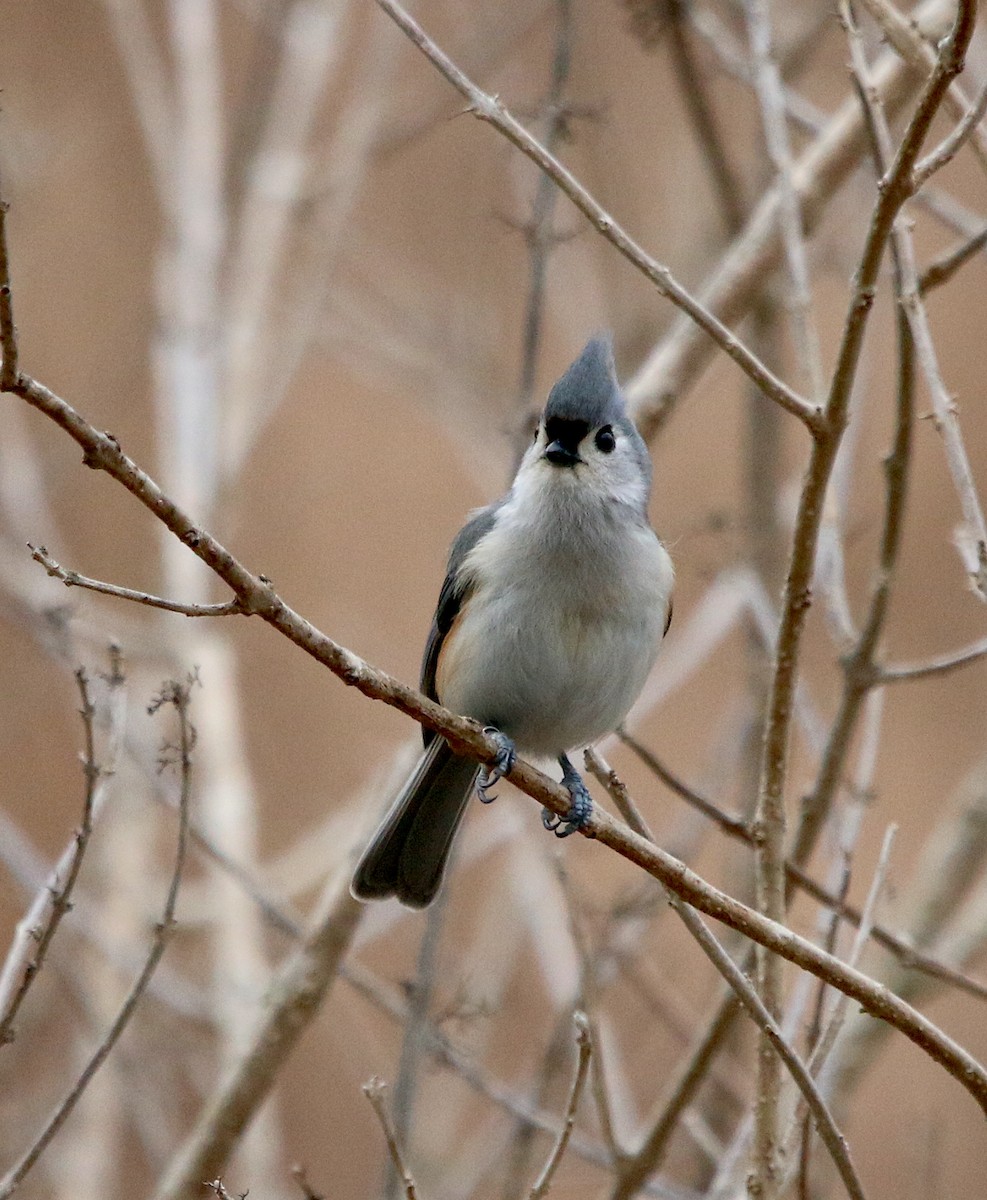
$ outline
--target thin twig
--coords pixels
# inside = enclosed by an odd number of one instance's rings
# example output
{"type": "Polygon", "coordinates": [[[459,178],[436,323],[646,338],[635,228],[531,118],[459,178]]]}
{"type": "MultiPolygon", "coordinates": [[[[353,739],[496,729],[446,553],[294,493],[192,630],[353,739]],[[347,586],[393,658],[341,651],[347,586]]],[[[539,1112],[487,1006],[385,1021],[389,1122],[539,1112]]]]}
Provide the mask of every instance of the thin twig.
{"type": "Polygon", "coordinates": [[[571,880],[563,862],[560,858],[556,863],[556,871],[566,904],[572,936],[580,961],[580,973],[579,1002],[581,1015],[585,1023],[587,1035],[595,1051],[592,1057],[590,1083],[602,1136],[611,1156],[615,1171],[619,1176],[619,1165],[624,1155],[616,1137],[611,1103],[602,1056],[602,1042],[596,1017],[597,1005],[597,964],[591,951],[580,908],[571,880]]]}
{"type": "Polygon", "coordinates": [[[377,0],[378,4],[444,76],[468,101],[468,112],[495,128],[549,176],[600,233],[669,300],[684,312],[717,343],[724,352],[739,365],[767,396],[801,420],[812,431],[821,427],[819,410],[807,402],[764,366],[728,328],[693,297],[673,276],[669,268],[649,256],[561,163],[516,120],[497,97],[483,92],[454,64],[395,0],[377,0]]]}
{"type": "MultiPolygon", "coordinates": [[[[890,0],[861,0],[861,4],[880,27],[883,37],[912,69],[925,76],[934,70],[936,61],[934,48],[922,34],[916,23],[914,12],[904,17],[890,0]]],[[[958,121],[963,121],[972,107],[959,82],[953,81],[944,98],[944,103],[958,121]]],[[[974,121],[970,132],[972,136],[971,147],[982,168],[987,170],[987,133],[979,128],[978,121],[974,121]]]]}
{"type": "MultiPolygon", "coordinates": [[[[225,1186],[221,1177],[203,1183],[202,1186],[212,1191],[218,1200],[234,1200],[233,1196],[225,1186]]],[[[248,1192],[244,1192],[239,1195],[239,1200],[246,1200],[248,1192]]]]}
{"type": "Polygon", "coordinates": [[[919,291],[924,296],[949,281],[953,275],[987,244],[987,224],[967,238],[958,245],[930,264],[919,277],[919,291]]]}
{"type": "Polygon", "coordinates": [[[107,1032],[67,1095],[52,1113],[32,1145],[0,1181],[0,1200],[7,1200],[23,1181],[71,1113],[131,1019],[143,995],[175,929],[175,912],[188,843],[188,816],[194,731],[189,719],[189,707],[191,680],[184,683],[172,682],[167,684],[152,706],[152,712],[164,704],[174,706],[178,718],[179,738],[177,745],[167,749],[168,761],[177,760],[180,772],[180,819],[174,865],[161,918],[155,927],[151,945],[143,966],[107,1032]]]}
{"type": "Polygon", "coordinates": [[[849,400],[880,268],[895,219],[908,196],[912,168],[951,80],[962,69],[965,53],[975,26],[973,1],[960,4],[950,35],[942,42],[935,70],[926,84],[900,144],[891,169],[882,181],[860,260],[825,410],[826,434],[815,438],[799,504],[785,591],[765,731],[755,831],[758,838],[763,886],[758,903],[772,909],[770,916],[777,917],[778,892],[784,893],[786,815],[783,793],[788,772],[791,718],[806,615],[811,601],[811,581],[827,489],[848,417],[849,400]]]}
{"type": "Polygon", "coordinates": [[[562,1127],[555,1145],[539,1176],[529,1194],[529,1200],[542,1200],[549,1190],[554,1176],[565,1153],[574,1127],[576,1113],[587,1076],[592,1052],[592,1045],[587,1018],[582,1012],[576,1012],[573,1019],[575,1025],[578,1059],[562,1127]]]}
{"type": "Polygon", "coordinates": [[[50,556],[45,546],[37,546],[27,543],[32,559],[42,565],[49,576],[58,579],[68,587],[79,587],[151,607],[192,617],[208,617],[232,615],[246,615],[242,602],[237,598],[224,603],[210,604],[188,604],[154,596],[147,593],[96,580],[64,568],[50,556]]]}
{"type": "MultiPolygon", "coordinates": [[[[763,292],[764,279],[776,266],[781,254],[778,215],[782,197],[777,186],[768,191],[754,209],[744,227],[700,289],[701,301],[725,322],[736,324],[746,315],[763,292]]],[[[707,366],[714,347],[687,317],[679,316],[625,387],[637,425],[648,441],[657,435],[675,408],[678,399],[707,366]]],[[[794,165],[793,172],[806,236],[816,228],[830,200],[859,164],[869,148],[859,103],[852,96],[832,115],[794,165]]],[[[874,80],[890,113],[898,113],[918,86],[915,73],[890,49],[875,65],[874,80]]],[[[938,39],[941,25],[955,10],[954,0],[926,0],[916,8],[911,16],[925,35],[934,29],[938,39]]]]}
{"type": "Polygon", "coordinates": [[[916,191],[924,185],[934,173],[946,166],[970,137],[987,110],[987,84],[981,90],[976,100],[965,115],[935,150],[931,152],[917,163],[913,171],[913,187],[916,191]]]}
{"type": "MultiPolygon", "coordinates": [[[[821,1136],[832,1157],[849,1195],[856,1200],[864,1200],[864,1194],[849,1155],[849,1148],[809,1071],[787,1040],[765,1004],[744,973],[712,934],[693,908],[671,892],[666,892],[669,902],[701,948],[727,983],[742,1006],[789,1071],[814,1117],[821,1136]]],[[[647,840],[654,841],[653,836],[625,787],[613,771],[603,764],[604,770],[600,776],[616,806],[630,827],[647,840]]],[[[775,1176],[777,1168],[772,1164],[770,1178],[761,1182],[762,1190],[775,1176]]]]}
{"type": "MultiPolygon", "coordinates": [[[[873,940],[891,953],[903,966],[949,983],[980,1000],[987,1000],[987,985],[971,978],[940,960],[917,949],[913,940],[876,923],[872,930],[873,940]]],[[[728,835],[752,847],[754,839],[753,832],[747,823],[724,811],[668,770],[655,755],[622,729],[618,736],[669,787],[714,822],[728,835]]],[[[829,890],[810,877],[804,870],[789,859],[786,863],[788,882],[850,924],[859,927],[862,917],[861,911],[836,893],[829,890]]]]}
{"type": "Polygon", "coordinates": [[[416,1200],[416,1186],[413,1178],[404,1161],[402,1151],[384,1101],[386,1083],[376,1075],[363,1085],[362,1089],[377,1115],[385,1137],[391,1161],[401,1183],[407,1200],[416,1200]]]}
{"type": "MultiPolygon", "coordinates": [[[[891,825],[886,832],[870,888],[863,908],[861,922],[847,961],[856,966],[872,929],[876,907],[885,885],[891,848],[897,828],[891,825]]],[[[815,1028],[809,1040],[811,1051],[808,1066],[813,1078],[819,1078],[827,1059],[846,1020],[848,1009],[843,996],[838,996],[825,1029],[819,1032],[822,1003],[826,989],[821,984],[819,994],[819,1010],[814,1022],[815,1028]]],[[[790,1143],[801,1125],[801,1144],[798,1164],[800,1197],[810,1197],[809,1178],[809,1166],[811,1142],[808,1111],[803,1103],[793,1116],[786,1142],[790,1143]]]]}
{"type": "MultiPolygon", "coordinates": [[[[67,851],[68,861],[64,864],[64,855],[58,865],[52,885],[46,888],[25,917],[28,934],[24,947],[25,953],[33,943],[34,949],[23,969],[20,983],[6,1005],[0,1004],[0,1047],[14,1040],[16,1033],[14,1024],[18,1011],[42,968],[53,938],[62,919],[72,908],[71,897],[92,831],[96,796],[101,770],[95,755],[94,732],[95,708],[91,698],[89,678],[85,670],[81,667],[74,673],[81,700],[80,714],[84,731],[83,769],[85,784],[82,820],[67,851]],[[39,902],[43,908],[37,912],[39,902]]],[[[8,964],[4,963],[1,983],[8,978],[8,964]]],[[[17,947],[16,941],[11,953],[16,955],[17,947]]],[[[0,985],[0,998],[5,989],[0,985]]]]}
{"type": "Polygon", "coordinates": [[[925,680],[941,676],[963,667],[982,661],[987,654],[987,638],[983,638],[965,648],[919,662],[888,665],[880,668],[877,679],[881,685],[925,680]]]}
{"type": "MultiPolygon", "coordinates": [[[[493,1078],[476,1064],[472,1055],[456,1046],[443,1031],[432,1024],[429,1028],[428,1051],[436,1063],[455,1073],[472,1091],[486,1099],[532,1131],[543,1133],[555,1139],[558,1135],[558,1120],[545,1110],[512,1091],[506,1084],[493,1078]]],[[[403,1026],[408,1014],[407,998],[372,974],[367,968],[356,962],[350,962],[341,969],[341,975],[350,986],[398,1024],[403,1026]]],[[[611,1165],[611,1158],[606,1148],[575,1133],[570,1141],[570,1148],[587,1162],[605,1170],[611,1165]]]]}
{"type": "MultiPolygon", "coordinates": [[[[854,967],[859,961],[872,929],[877,905],[885,887],[890,861],[890,856],[897,830],[896,825],[890,825],[885,833],[875,870],[862,912],[860,923],[846,961],[854,967]]],[[[826,1028],[812,1049],[809,1062],[810,1071],[814,1077],[818,1077],[843,1025],[848,1009],[844,996],[838,995],[826,1028]]]]}

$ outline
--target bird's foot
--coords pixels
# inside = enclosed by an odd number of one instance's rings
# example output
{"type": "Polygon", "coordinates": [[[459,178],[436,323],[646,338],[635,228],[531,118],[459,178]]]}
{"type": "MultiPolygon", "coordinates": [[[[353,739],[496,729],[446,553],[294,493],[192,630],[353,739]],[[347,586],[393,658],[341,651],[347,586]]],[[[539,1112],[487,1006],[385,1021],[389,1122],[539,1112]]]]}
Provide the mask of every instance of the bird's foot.
{"type": "Polygon", "coordinates": [[[489,790],[511,771],[516,761],[517,755],[513,741],[499,730],[492,726],[484,728],[483,732],[497,744],[496,756],[492,763],[482,767],[476,783],[476,792],[481,803],[488,804],[496,800],[496,795],[489,794],[489,790]]]}
{"type": "Polygon", "coordinates": [[[571,763],[565,754],[558,757],[563,770],[562,783],[570,795],[570,808],[564,817],[560,817],[547,808],[542,809],[542,818],[543,826],[560,838],[567,837],[583,828],[590,819],[593,805],[591,797],[581,777],[571,763]]]}

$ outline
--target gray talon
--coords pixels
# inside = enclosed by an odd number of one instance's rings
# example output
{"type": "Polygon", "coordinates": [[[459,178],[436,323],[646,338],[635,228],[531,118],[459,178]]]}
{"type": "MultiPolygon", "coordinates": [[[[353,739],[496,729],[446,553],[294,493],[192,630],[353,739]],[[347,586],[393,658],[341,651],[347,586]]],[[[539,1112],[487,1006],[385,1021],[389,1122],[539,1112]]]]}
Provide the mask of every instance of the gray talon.
{"type": "Polygon", "coordinates": [[[558,757],[563,770],[562,783],[569,793],[571,806],[563,818],[545,807],[542,812],[542,822],[544,827],[559,838],[567,837],[583,828],[589,820],[592,812],[592,799],[581,777],[572,765],[567,756],[563,754],[558,757]]]}
{"type": "Polygon", "coordinates": [[[515,746],[511,739],[494,727],[490,726],[484,728],[483,732],[496,742],[498,748],[493,763],[482,767],[476,783],[476,792],[481,803],[488,804],[496,800],[496,795],[489,794],[489,789],[494,786],[512,770],[517,758],[515,746]]]}

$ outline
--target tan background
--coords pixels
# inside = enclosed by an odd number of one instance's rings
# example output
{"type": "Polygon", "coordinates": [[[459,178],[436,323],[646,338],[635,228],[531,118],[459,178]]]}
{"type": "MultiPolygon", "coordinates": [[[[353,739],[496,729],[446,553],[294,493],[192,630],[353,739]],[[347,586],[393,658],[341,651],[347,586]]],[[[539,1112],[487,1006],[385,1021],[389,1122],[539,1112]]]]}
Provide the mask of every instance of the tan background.
{"type": "MultiPolygon", "coordinates": [[[[534,175],[491,129],[459,115],[460,102],[377,11],[355,4],[340,21],[341,57],[328,73],[308,149],[321,162],[366,72],[376,63],[384,98],[356,194],[324,270],[325,297],[305,338],[304,358],[208,527],[315,624],[374,664],[413,682],[448,543],[468,509],[497,495],[509,473],[527,274],[526,246],[513,227],[528,212],[534,175]]],[[[6,397],[0,412],[5,597],[0,616],[0,805],[46,862],[62,850],[79,812],[78,725],[70,666],[104,663],[102,644],[118,636],[129,665],[134,766],[120,771],[101,852],[98,834],[75,908],[0,1066],[0,1149],[4,1169],[63,1090],[135,966],[158,903],[173,825],[150,798],[156,730],[142,710],[160,679],[197,661],[202,668],[200,742],[221,737],[237,771],[234,802],[213,820],[217,836],[279,895],[305,908],[353,833],[357,795],[376,805],[395,750],[415,733],[406,719],[351,692],[261,624],[238,619],[210,629],[63,588],[28,561],[24,540],[43,542],[64,565],[129,586],[165,592],[183,568],[162,568],[161,536],[150,518],[114,482],[83,470],[75,447],[52,426],[6,397]],[[229,653],[238,715],[212,715],[212,656],[229,653]],[[69,629],[53,635],[42,610],[68,604],[69,629]],[[110,951],[78,934],[100,930],[110,951]]],[[[161,442],[173,438],[151,359],[168,341],[154,295],[169,234],[104,5],[24,2],[0,4],[0,153],[23,367],[57,391],[169,486],[161,442]]],[[[168,982],[146,1003],[99,1085],[23,1190],[24,1197],[145,1195],[253,1012],[284,941],[255,925],[250,903],[194,855],[168,982]],[[226,958],[211,949],[217,905],[229,905],[226,958]]],[[[448,1025],[493,1073],[527,1094],[575,962],[550,861],[555,849],[530,802],[505,788],[499,811],[473,812],[462,855],[496,828],[526,847],[514,870],[544,860],[524,893],[503,846],[451,880],[438,1006],[490,1009],[448,1025]]],[[[692,286],[701,281],[725,237],[664,46],[645,54],[619,6],[578,4],[570,97],[594,110],[562,152],[577,174],[638,240],[692,286]]],[[[227,1170],[229,1186],[265,1198],[297,1194],[287,1168],[303,1161],[315,1185],[339,1200],[375,1191],[384,1161],[379,1132],[358,1087],[372,1073],[396,1076],[398,1029],[341,982],[288,1066],[256,1143],[227,1170]]],[[[962,776],[983,753],[987,668],[979,667],[889,693],[878,770],[856,860],[853,895],[864,894],[886,825],[900,824],[884,916],[891,925],[913,886],[922,847],[962,776]]],[[[676,640],[717,574],[744,557],[745,396],[739,371],[718,360],[655,444],[654,518],[677,561],[676,640]]],[[[846,1129],[871,1197],[971,1197],[987,1189],[985,1124],[970,1098],[917,1050],[895,1037],[855,1100],[846,1129]]],[[[984,608],[968,591],[949,535],[959,513],[931,422],[917,426],[915,484],[887,645],[894,661],[952,648],[984,633],[984,608]]],[[[539,396],[596,329],[613,328],[620,371],[629,376],[669,321],[671,309],[562,202],[556,226],[575,235],[551,257],[539,396]]],[[[607,1016],[621,1127],[631,1141],[714,990],[708,967],[669,917],[662,917],[644,943],[643,968],[668,1010],[656,1016],[628,984],[615,986],[607,1016]]],[[[737,629],[638,731],[682,775],[734,806],[744,799],[737,731],[746,708],[745,636],[737,629]]],[[[555,30],[552,7],[530,17],[462,4],[424,6],[420,18],[482,84],[524,113],[543,95],[555,30]]],[[[410,1152],[425,1197],[453,1196],[509,1127],[444,1071],[427,1071],[410,1152]]],[[[846,526],[851,596],[858,613],[870,578],[889,418],[893,342],[887,305],[876,314],[860,388],[861,426],[846,526]]],[[[985,264],[981,256],[930,307],[948,386],[957,395],[974,470],[986,473],[983,369],[985,264]]],[[[837,199],[812,252],[819,325],[829,363],[873,188],[863,173],[837,199]]],[[[244,137],[265,73],[263,20],[277,5],[219,5],[223,132],[244,137]]],[[[702,828],[628,757],[612,752],[662,839],[716,881],[737,887],[741,853],[702,828]]],[[[292,284],[338,195],[314,170],[290,216],[289,248],[270,309],[291,325],[292,284]]],[[[355,953],[389,982],[409,977],[425,917],[374,910],[355,953]]],[[[746,89],[717,75],[713,91],[732,161],[753,193],[763,171],[756,110],[746,89]]],[[[573,838],[562,857],[597,915],[642,882],[602,848],[573,838]]],[[[845,44],[830,21],[798,85],[828,110],[846,95],[845,44]]],[[[954,995],[930,1001],[927,1013],[979,1057],[987,1055],[983,1003],[954,995]]],[[[821,714],[831,715],[840,677],[822,619],[812,614],[805,671],[821,714]]],[[[785,524],[807,440],[785,419],[777,501],[785,524]]],[[[0,876],[0,932],[11,931],[28,898],[9,839],[0,876]]],[[[942,181],[972,211],[984,210],[984,175],[960,161],[942,181]]],[[[596,1195],[602,1176],[571,1157],[557,1194],[596,1195]]],[[[812,777],[813,760],[799,739],[789,791],[794,804],[812,777]]],[[[952,238],[920,214],[918,243],[926,259],[952,238]]],[[[746,1095],[754,1060],[739,1045],[728,1073],[746,1095]]],[[[168,48],[168,5],[148,6],[157,46],[168,48]]],[[[500,1176],[491,1168],[475,1194],[500,1195],[500,1176]]],[[[686,1138],[671,1165],[689,1176],[686,1138]]],[[[228,304],[229,256],[219,295],[228,304]]]]}

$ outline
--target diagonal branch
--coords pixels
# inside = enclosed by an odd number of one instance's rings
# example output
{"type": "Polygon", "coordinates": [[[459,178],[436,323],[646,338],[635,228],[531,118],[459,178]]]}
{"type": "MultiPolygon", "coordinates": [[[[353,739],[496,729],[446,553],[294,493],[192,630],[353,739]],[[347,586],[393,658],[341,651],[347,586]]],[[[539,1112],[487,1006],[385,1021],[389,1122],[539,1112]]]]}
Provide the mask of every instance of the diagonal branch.
{"type": "Polygon", "coordinates": [[[90,578],[63,567],[51,557],[45,546],[37,546],[27,543],[32,559],[42,565],[49,576],[58,579],[68,587],[78,587],[133,602],[150,607],[191,617],[242,615],[244,610],[239,599],[215,604],[203,604],[185,603],[155,596],[141,591],[123,587],[90,578]]]}
{"type": "Polygon", "coordinates": [[[774,375],[723,323],[692,296],[674,277],[668,267],[649,256],[561,163],[513,117],[497,96],[483,92],[454,64],[395,0],[377,0],[378,4],[468,102],[467,111],[495,128],[549,176],[600,233],[669,300],[679,308],[733,359],[768,397],[801,420],[812,432],[821,428],[820,412],[774,375]]]}

